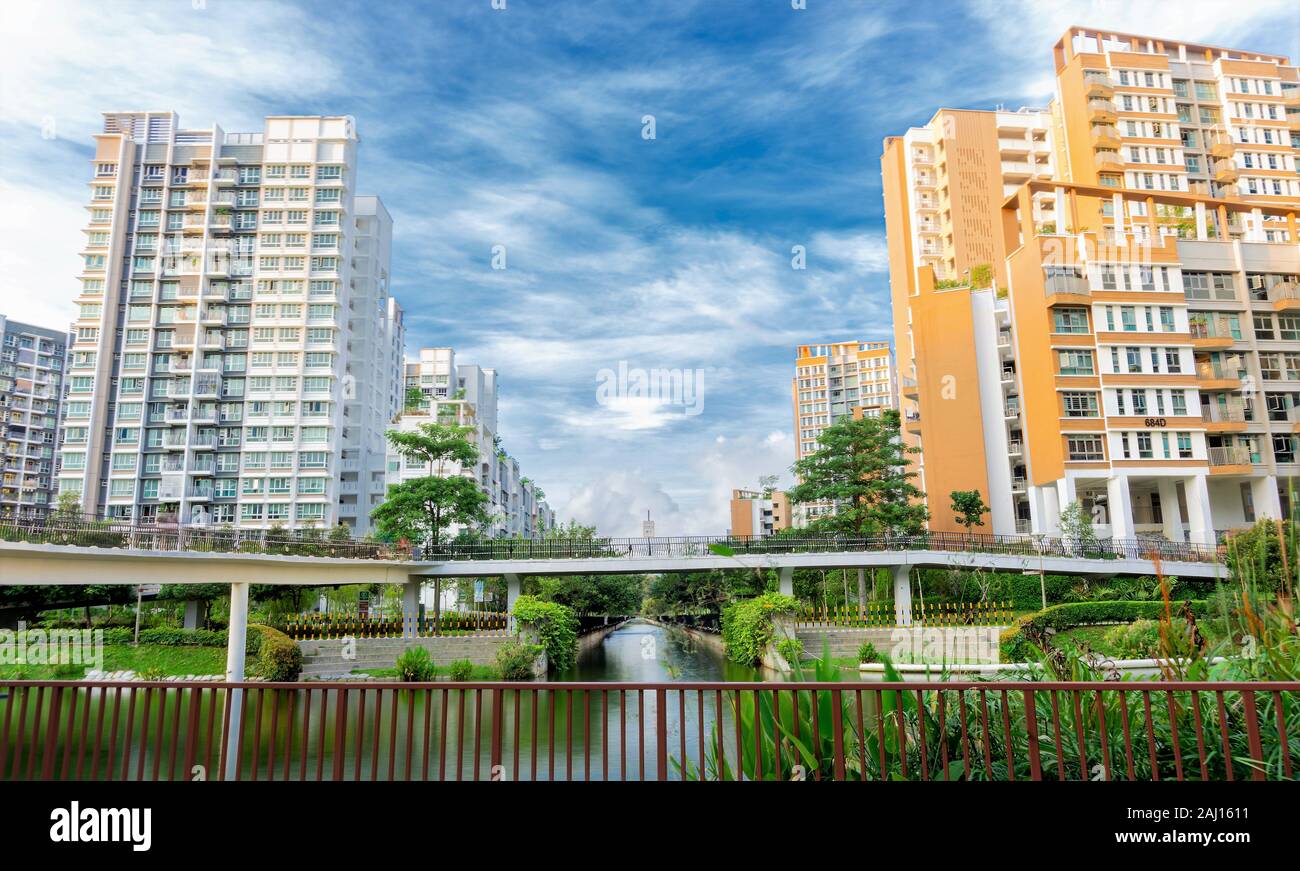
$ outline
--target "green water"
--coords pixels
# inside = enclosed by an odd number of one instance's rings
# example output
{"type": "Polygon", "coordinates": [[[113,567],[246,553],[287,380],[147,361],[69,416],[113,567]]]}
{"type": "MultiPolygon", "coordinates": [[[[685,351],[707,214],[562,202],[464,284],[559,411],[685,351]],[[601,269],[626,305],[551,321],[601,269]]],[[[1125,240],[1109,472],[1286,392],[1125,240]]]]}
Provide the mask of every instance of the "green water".
{"type": "Polygon", "coordinates": [[[705,642],[696,642],[684,631],[665,627],[642,620],[633,620],[610,634],[597,646],[583,653],[572,670],[553,676],[554,681],[612,681],[641,683],[675,681],[705,682],[710,681],[754,681],[765,680],[760,670],[736,664],[728,660],[713,646],[705,642]]]}
{"type": "MultiPolygon", "coordinates": [[[[139,688],[7,688],[0,692],[0,781],[38,778],[44,769],[56,779],[219,779],[225,719],[244,722],[238,757],[240,779],[654,779],[662,761],[675,779],[682,759],[698,766],[704,746],[733,725],[731,699],[718,691],[570,690],[555,682],[524,683],[504,690],[431,687],[398,690],[379,683],[343,691],[326,682],[295,690],[251,688],[237,701],[221,689],[139,688]]],[[[693,642],[686,633],[637,620],[618,629],[582,655],[572,672],[555,676],[555,681],[633,682],[762,680],[759,671],[727,662],[712,645],[693,642]]]]}

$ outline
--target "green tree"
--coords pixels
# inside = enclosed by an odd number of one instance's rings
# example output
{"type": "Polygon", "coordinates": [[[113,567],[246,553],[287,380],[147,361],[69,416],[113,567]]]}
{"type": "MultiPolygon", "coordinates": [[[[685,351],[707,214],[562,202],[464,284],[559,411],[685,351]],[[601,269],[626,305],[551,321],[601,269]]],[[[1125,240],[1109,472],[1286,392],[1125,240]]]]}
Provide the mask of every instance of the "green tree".
{"type": "Polygon", "coordinates": [[[1061,537],[1071,543],[1075,548],[1084,553],[1097,550],[1098,542],[1091,517],[1078,499],[1068,505],[1060,512],[1059,521],[1061,537]]]}
{"type": "Polygon", "coordinates": [[[579,575],[537,578],[537,584],[542,600],[563,604],[580,614],[631,615],[640,613],[641,609],[645,579],[643,575],[628,574],[624,575],[579,575]]]}
{"type": "Polygon", "coordinates": [[[922,501],[923,493],[911,482],[917,475],[906,467],[908,454],[918,452],[901,443],[898,411],[886,410],[879,418],[841,419],[820,433],[817,450],[796,463],[793,470],[800,482],[789,493],[791,501],[796,503],[829,502],[836,506],[833,513],[817,519],[811,526],[816,531],[866,536],[884,534],[915,534],[921,532],[928,513],[922,501]]]}
{"type": "Polygon", "coordinates": [[[405,409],[409,411],[420,409],[424,401],[424,392],[417,386],[411,386],[406,389],[404,403],[405,409]]]}
{"type": "Polygon", "coordinates": [[[475,479],[458,474],[444,477],[448,463],[453,462],[464,468],[473,466],[478,460],[478,450],[468,438],[473,428],[424,422],[414,431],[388,431],[386,437],[394,449],[407,460],[414,460],[427,468],[428,475],[391,486],[385,501],[370,513],[380,534],[391,539],[406,539],[432,548],[442,542],[446,530],[453,524],[467,526],[484,524],[490,519],[486,508],[488,498],[475,479]]]}
{"type": "Polygon", "coordinates": [[[447,477],[426,476],[391,486],[385,501],[370,513],[380,535],[390,539],[404,539],[432,548],[442,542],[447,528],[455,523],[466,526],[485,524],[490,518],[486,509],[488,498],[474,480],[460,475],[447,477]]]}
{"type": "Polygon", "coordinates": [[[973,527],[984,525],[982,518],[984,514],[989,513],[990,509],[983,501],[980,493],[977,489],[966,491],[953,490],[950,495],[952,501],[951,508],[955,515],[955,520],[967,529],[968,534],[972,531],[973,527]]]}

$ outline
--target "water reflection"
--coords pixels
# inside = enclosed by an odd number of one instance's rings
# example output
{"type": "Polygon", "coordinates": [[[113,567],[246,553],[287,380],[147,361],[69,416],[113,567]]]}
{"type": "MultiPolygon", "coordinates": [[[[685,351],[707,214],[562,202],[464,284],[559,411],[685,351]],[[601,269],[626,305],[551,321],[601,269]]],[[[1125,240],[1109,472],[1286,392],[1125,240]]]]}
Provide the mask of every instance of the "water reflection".
{"type": "Polygon", "coordinates": [[[555,676],[554,681],[610,681],[633,682],[696,681],[745,681],[764,680],[764,674],[760,670],[737,664],[726,659],[717,648],[705,641],[696,641],[683,630],[668,628],[638,618],[611,633],[598,645],[583,653],[573,669],[555,676]]]}

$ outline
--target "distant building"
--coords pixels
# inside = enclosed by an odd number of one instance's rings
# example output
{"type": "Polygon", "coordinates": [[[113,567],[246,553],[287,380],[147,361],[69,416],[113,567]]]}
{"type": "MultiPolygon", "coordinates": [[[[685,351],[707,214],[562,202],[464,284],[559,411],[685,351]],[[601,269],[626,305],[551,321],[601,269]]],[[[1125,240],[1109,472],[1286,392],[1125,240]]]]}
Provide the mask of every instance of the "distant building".
{"type": "Polygon", "coordinates": [[[66,332],[8,320],[0,314],[0,517],[43,517],[54,494],[55,449],[57,425],[68,336],[66,332]]]}
{"type": "MultiPolygon", "coordinates": [[[[417,406],[409,403],[398,419],[396,429],[411,432],[426,422],[471,427],[469,438],[479,450],[478,462],[470,469],[452,461],[433,469],[404,457],[389,448],[387,459],[387,481],[389,485],[433,474],[446,477],[460,475],[474,479],[489,498],[487,509],[492,518],[486,533],[494,537],[540,538],[555,527],[555,515],[531,480],[523,476],[517,460],[498,447],[496,370],[458,362],[452,348],[426,348],[419,351],[419,359],[405,363],[405,391],[418,390],[423,396],[417,406]]],[[[453,536],[461,529],[452,527],[453,536]]]]}
{"type": "Polygon", "coordinates": [[[791,507],[786,492],[775,490],[765,493],[754,490],[735,489],[730,502],[731,527],[730,534],[734,536],[763,537],[792,527],[791,507]]]}

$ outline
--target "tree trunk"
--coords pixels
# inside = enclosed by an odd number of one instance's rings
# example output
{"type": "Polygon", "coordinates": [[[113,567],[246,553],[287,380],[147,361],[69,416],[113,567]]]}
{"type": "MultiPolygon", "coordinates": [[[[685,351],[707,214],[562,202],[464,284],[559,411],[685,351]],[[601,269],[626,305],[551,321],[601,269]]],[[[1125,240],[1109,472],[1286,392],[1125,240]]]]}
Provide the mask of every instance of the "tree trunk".
{"type": "Polygon", "coordinates": [[[861,605],[866,599],[866,572],[864,566],[857,569],[858,600],[861,605]]]}

